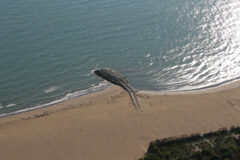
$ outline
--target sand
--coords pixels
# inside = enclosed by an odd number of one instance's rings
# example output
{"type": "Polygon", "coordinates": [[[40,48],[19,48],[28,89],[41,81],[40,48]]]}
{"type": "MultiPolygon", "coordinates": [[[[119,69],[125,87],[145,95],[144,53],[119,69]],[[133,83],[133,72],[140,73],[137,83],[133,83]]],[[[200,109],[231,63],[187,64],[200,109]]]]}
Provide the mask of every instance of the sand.
{"type": "Polygon", "coordinates": [[[206,90],[190,92],[174,93],[162,93],[156,94],[144,92],[137,93],[142,110],[135,110],[127,93],[117,86],[113,86],[103,91],[74,99],[48,107],[33,111],[6,117],[0,119],[0,160],[43,160],[43,159],[56,160],[134,160],[142,157],[147,150],[150,141],[161,138],[168,137],[186,135],[199,132],[202,133],[216,130],[223,127],[229,127],[233,125],[240,125],[240,81],[237,82],[206,90]]]}

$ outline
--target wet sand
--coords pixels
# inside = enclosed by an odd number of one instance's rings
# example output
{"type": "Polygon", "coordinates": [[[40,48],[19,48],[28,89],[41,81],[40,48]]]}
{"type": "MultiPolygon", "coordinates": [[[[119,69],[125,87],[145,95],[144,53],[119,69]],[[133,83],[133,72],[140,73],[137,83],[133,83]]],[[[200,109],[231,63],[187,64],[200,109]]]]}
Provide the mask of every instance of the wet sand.
{"type": "Polygon", "coordinates": [[[165,137],[180,136],[185,134],[202,133],[216,130],[223,127],[229,128],[233,125],[240,125],[240,81],[205,90],[189,92],[175,93],[157,93],[137,92],[139,102],[141,106],[141,110],[135,110],[127,93],[117,86],[113,86],[100,92],[77,98],[45,108],[2,118],[0,118],[0,150],[1,160],[43,160],[41,159],[61,160],[134,160],[142,157],[147,150],[150,141],[165,137]]]}

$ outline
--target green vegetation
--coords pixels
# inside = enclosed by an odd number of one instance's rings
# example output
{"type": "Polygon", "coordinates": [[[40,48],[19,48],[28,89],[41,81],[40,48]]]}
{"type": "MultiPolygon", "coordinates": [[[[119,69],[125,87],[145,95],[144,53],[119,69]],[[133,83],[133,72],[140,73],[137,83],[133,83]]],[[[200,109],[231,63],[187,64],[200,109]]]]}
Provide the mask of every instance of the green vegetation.
{"type": "Polygon", "coordinates": [[[189,136],[184,136],[177,138],[167,138],[160,140],[155,141],[150,143],[148,150],[144,157],[138,160],[240,160],[240,127],[232,127],[228,131],[226,128],[213,132],[206,133],[202,135],[196,134],[189,136]]]}

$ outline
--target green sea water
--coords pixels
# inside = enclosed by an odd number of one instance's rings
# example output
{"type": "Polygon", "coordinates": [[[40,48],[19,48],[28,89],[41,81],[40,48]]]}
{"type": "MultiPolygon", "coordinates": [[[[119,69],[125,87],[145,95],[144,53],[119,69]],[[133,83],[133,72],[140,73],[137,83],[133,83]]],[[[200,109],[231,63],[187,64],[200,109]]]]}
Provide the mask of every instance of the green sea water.
{"type": "Polygon", "coordinates": [[[225,83],[239,78],[240,72],[240,1],[234,0],[170,0],[166,1],[162,0],[72,0],[65,1],[61,0],[0,0],[0,7],[0,116],[16,113],[46,106],[103,89],[110,85],[92,74],[92,70],[102,68],[113,68],[128,78],[132,86],[138,90],[163,91],[174,91],[200,89],[225,83]]]}

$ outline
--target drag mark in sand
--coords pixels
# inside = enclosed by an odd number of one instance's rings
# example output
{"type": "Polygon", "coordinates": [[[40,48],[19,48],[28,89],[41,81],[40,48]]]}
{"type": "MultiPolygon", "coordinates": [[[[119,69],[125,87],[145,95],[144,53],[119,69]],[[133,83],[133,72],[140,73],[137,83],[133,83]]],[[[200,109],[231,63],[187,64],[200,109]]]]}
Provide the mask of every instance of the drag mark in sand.
{"type": "Polygon", "coordinates": [[[239,108],[240,103],[237,101],[232,100],[234,101],[230,100],[226,101],[235,109],[240,112],[240,106],[239,108]]]}

